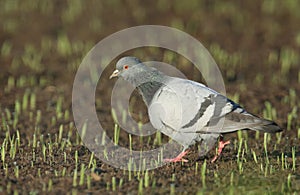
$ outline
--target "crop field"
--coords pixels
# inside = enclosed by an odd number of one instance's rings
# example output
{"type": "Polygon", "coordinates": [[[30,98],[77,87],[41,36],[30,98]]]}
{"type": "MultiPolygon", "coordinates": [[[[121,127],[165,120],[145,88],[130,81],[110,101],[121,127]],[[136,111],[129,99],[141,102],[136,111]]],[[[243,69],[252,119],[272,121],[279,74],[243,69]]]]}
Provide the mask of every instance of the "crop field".
{"type": "MultiPolygon", "coordinates": [[[[62,1],[26,0],[0,0],[0,194],[194,194],[300,194],[300,24],[300,0],[262,0],[228,1],[206,0],[174,1],[160,0],[156,1],[120,0],[99,1],[69,0],[62,1]],[[84,143],[75,126],[72,108],[72,92],[75,75],[82,61],[89,51],[100,41],[113,33],[130,27],[149,24],[169,26],[184,31],[197,39],[209,51],[219,67],[225,83],[227,96],[238,103],[251,113],[274,121],[284,130],[279,134],[265,134],[253,131],[239,131],[224,135],[224,140],[230,140],[219,159],[214,163],[209,162],[216,152],[213,148],[207,155],[198,159],[198,145],[192,146],[187,156],[188,162],[170,163],[152,170],[136,169],[130,171],[116,168],[98,158],[84,143]]],[[[149,47],[141,47],[123,52],[105,68],[97,86],[95,97],[95,105],[98,117],[108,137],[120,146],[136,150],[146,150],[156,148],[169,141],[168,137],[158,132],[152,135],[142,137],[131,135],[119,127],[115,119],[115,112],[111,107],[111,94],[116,80],[109,79],[119,58],[126,55],[136,56],[143,61],[161,61],[172,65],[182,72],[189,79],[205,83],[200,72],[195,70],[190,62],[179,54],[166,49],[149,47]]],[[[135,90],[130,98],[129,109],[134,120],[142,124],[149,121],[146,108],[140,95],[135,90]]]]}

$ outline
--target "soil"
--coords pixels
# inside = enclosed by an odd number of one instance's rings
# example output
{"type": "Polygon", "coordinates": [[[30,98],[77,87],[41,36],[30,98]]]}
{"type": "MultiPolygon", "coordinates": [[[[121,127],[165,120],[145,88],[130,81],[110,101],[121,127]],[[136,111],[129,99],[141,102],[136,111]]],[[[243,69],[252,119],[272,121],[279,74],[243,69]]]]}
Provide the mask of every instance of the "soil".
{"type": "MultiPolygon", "coordinates": [[[[300,192],[300,174],[299,167],[300,147],[299,97],[300,91],[300,27],[299,2],[288,1],[284,3],[279,0],[269,4],[265,1],[204,1],[187,3],[162,1],[109,1],[105,2],[95,1],[53,1],[49,3],[26,1],[19,2],[16,6],[10,1],[0,2],[0,42],[2,46],[0,62],[0,110],[1,114],[0,137],[1,151],[6,150],[5,157],[1,152],[0,176],[0,193],[9,194],[15,193],[26,194],[151,194],[219,194],[246,193],[261,194],[295,192],[300,192]],[[266,156],[264,145],[264,135],[249,131],[242,133],[244,154],[242,162],[238,156],[239,134],[233,133],[224,135],[224,140],[231,140],[231,144],[225,148],[219,160],[213,164],[208,161],[214,156],[215,150],[198,159],[197,146],[192,146],[187,157],[188,163],[172,163],[153,170],[149,170],[149,186],[145,185],[146,172],[131,172],[118,169],[95,158],[93,162],[94,168],[88,167],[92,153],[81,141],[74,124],[72,113],[72,90],[74,78],[78,67],[86,54],[97,42],[117,31],[130,27],[146,24],[173,26],[186,32],[198,39],[212,54],[218,64],[224,79],[228,96],[238,98],[238,102],[248,111],[259,116],[266,116],[266,102],[271,103],[276,122],[285,130],[279,135],[269,135],[266,156]],[[36,94],[36,105],[32,108],[23,109],[24,94],[36,94]],[[57,45],[64,34],[71,45],[71,51],[66,53],[60,52],[57,45]],[[29,64],[23,59],[29,47],[35,48],[29,64]],[[285,73],[282,67],[286,56],[292,62],[285,73]],[[83,185],[79,183],[81,165],[85,165],[83,185]],[[207,162],[205,179],[200,175],[203,162],[207,162]],[[228,57],[222,58],[215,48],[216,44],[225,53],[228,57]],[[9,43],[13,46],[6,56],[4,44],[9,43]],[[41,59],[34,68],[34,56],[41,54],[41,59]],[[9,88],[9,81],[13,77],[16,84],[9,88]],[[11,155],[13,146],[17,147],[15,157],[11,155]],[[61,141],[59,139],[59,128],[63,128],[61,141]],[[232,56],[239,56],[237,62],[233,63],[232,56]],[[20,102],[21,110],[17,115],[17,107],[20,102]],[[293,155],[295,155],[296,163],[293,170],[293,155]],[[58,105],[62,102],[61,111],[56,110],[58,105]],[[254,151],[258,162],[253,159],[254,151]],[[287,121],[291,114],[291,124],[287,121]],[[112,187],[115,180],[116,190],[112,187]],[[57,117],[60,111],[63,117],[57,117]],[[15,139],[19,134],[20,140],[15,139]]],[[[96,108],[99,120],[110,138],[114,138],[114,123],[110,105],[111,91],[116,81],[107,79],[113,70],[118,57],[126,55],[134,55],[142,59],[149,59],[176,64],[184,62],[188,65],[178,68],[190,79],[203,82],[200,72],[194,71],[193,66],[178,54],[170,62],[165,57],[166,49],[138,48],[119,55],[105,70],[99,82],[96,93],[96,108]]],[[[132,113],[136,121],[148,122],[146,108],[136,91],[131,95],[132,113]]],[[[141,144],[139,136],[133,136],[133,149],[151,149],[156,135],[151,135],[147,144],[141,144]]],[[[119,144],[125,147],[129,146],[128,134],[121,128],[119,144]]],[[[168,142],[168,137],[162,136],[163,143],[168,142]]]]}

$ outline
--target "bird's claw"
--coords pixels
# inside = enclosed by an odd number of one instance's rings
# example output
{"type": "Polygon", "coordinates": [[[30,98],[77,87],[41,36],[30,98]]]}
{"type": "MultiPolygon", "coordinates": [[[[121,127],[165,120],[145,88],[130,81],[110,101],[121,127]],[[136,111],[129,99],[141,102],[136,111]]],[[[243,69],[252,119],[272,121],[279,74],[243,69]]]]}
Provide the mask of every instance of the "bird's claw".
{"type": "Polygon", "coordinates": [[[221,154],[223,149],[226,145],[230,144],[230,141],[225,141],[227,142],[221,141],[220,140],[218,148],[218,152],[211,161],[211,163],[214,163],[218,158],[221,154]]]}
{"type": "Polygon", "coordinates": [[[188,160],[183,158],[183,156],[185,156],[188,152],[188,150],[186,151],[181,152],[178,156],[172,159],[164,159],[164,162],[188,162],[188,160]]]}

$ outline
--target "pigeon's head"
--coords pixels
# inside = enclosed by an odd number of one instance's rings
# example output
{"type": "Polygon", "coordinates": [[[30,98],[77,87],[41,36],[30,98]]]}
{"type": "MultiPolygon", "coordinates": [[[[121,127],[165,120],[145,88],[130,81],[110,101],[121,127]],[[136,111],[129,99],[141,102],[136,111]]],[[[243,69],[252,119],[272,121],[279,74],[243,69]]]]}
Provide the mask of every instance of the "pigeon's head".
{"type": "Polygon", "coordinates": [[[109,78],[118,77],[122,77],[126,79],[130,74],[134,74],[133,73],[138,71],[138,69],[141,69],[143,65],[141,61],[138,58],[134,57],[123,57],[117,62],[116,66],[116,70],[114,70],[114,71],[109,78]]]}

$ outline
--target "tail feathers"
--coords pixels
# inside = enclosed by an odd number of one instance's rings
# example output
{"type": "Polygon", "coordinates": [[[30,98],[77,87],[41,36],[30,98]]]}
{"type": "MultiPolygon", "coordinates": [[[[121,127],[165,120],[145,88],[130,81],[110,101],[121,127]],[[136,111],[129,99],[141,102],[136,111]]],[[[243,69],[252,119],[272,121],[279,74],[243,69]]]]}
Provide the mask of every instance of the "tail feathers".
{"type": "Polygon", "coordinates": [[[258,125],[259,126],[251,127],[250,129],[258,131],[261,131],[267,133],[275,133],[280,132],[282,131],[282,127],[281,129],[275,122],[268,120],[264,119],[260,119],[262,120],[262,124],[258,125]]]}
{"type": "Polygon", "coordinates": [[[248,129],[265,132],[266,133],[274,133],[281,132],[282,130],[276,123],[270,120],[264,119],[251,114],[246,112],[241,113],[237,112],[231,112],[231,113],[226,114],[224,122],[221,129],[216,129],[214,125],[210,125],[213,124],[218,124],[219,119],[215,119],[211,124],[205,127],[201,130],[201,133],[228,133],[243,129],[248,129]]]}

